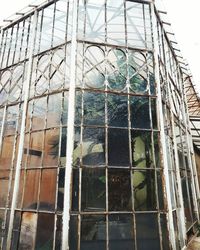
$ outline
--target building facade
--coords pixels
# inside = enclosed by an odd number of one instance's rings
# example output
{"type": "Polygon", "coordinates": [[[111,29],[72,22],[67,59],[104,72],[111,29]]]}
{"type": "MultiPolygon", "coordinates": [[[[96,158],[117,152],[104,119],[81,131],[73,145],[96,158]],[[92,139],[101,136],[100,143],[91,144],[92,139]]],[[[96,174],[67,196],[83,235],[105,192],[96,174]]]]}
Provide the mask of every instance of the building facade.
{"type": "Polygon", "coordinates": [[[199,190],[187,104],[185,86],[188,77],[181,64],[161,18],[162,14],[153,0],[73,0],[50,0],[39,5],[29,6],[27,12],[17,13],[19,17],[1,28],[0,51],[0,235],[0,249],[38,249],[87,250],[91,249],[108,250],[150,250],[176,250],[185,248],[191,235],[196,233],[199,220],[199,190]]]}

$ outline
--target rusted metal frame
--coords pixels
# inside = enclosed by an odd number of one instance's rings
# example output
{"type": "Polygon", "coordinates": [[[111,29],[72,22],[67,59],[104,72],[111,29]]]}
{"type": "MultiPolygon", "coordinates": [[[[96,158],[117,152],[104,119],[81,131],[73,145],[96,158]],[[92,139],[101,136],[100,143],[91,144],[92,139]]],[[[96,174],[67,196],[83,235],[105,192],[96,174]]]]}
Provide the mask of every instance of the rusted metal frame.
{"type": "MultiPolygon", "coordinates": [[[[158,102],[157,112],[159,119],[160,134],[161,140],[161,148],[162,156],[161,154],[163,167],[163,172],[165,176],[166,192],[166,196],[168,207],[168,226],[170,242],[172,246],[173,249],[176,249],[175,234],[173,220],[172,207],[170,193],[170,185],[168,169],[167,155],[166,148],[165,134],[164,127],[163,112],[162,108],[161,91],[160,81],[159,74],[158,52],[158,46],[159,48],[158,42],[155,38],[153,42],[154,46],[154,53],[155,73],[155,77],[157,84],[157,95],[158,93],[157,104],[158,102]]],[[[153,35],[157,33],[156,28],[156,12],[155,3],[151,3],[152,26],[153,35]]]]}
{"type": "Polygon", "coordinates": [[[1,58],[0,65],[1,70],[3,67],[2,68],[3,64],[4,59],[3,61],[4,57],[6,48],[6,44],[8,35],[8,30],[4,31],[2,31],[2,37],[1,52],[1,56],[0,60],[1,58]]]}
{"type": "MultiPolygon", "coordinates": [[[[77,42],[78,8],[78,0],[74,0],[73,3],[72,33],[71,54],[70,72],[70,76],[69,99],[68,111],[67,134],[67,139],[66,162],[65,182],[64,187],[64,200],[63,219],[64,223],[63,224],[62,247],[62,250],[68,250],[69,248],[69,229],[70,211],[70,207],[71,203],[70,199],[71,195],[71,181],[73,161],[74,134],[75,109],[75,96],[76,74],[76,62],[77,54],[76,56],[77,48],[77,42]]],[[[69,69],[66,69],[66,74],[68,70],[69,69]]]]}
{"type": "Polygon", "coordinates": [[[100,42],[89,41],[87,40],[77,39],[77,42],[80,43],[84,42],[88,44],[99,46],[106,46],[114,48],[128,49],[133,50],[140,52],[142,51],[143,52],[150,52],[153,50],[149,49],[143,48],[132,47],[124,45],[113,45],[108,43],[107,41],[99,43],[100,42]]]}
{"type": "Polygon", "coordinates": [[[24,99],[23,110],[21,126],[20,134],[19,147],[18,152],[16,169],[14,185],[13,191],[13,195],[11,209],[9,225],[8,232],[7,241],[7,245],[6,250],[10,250],[11,246],[11,241],[12,233],[14,218],[14,214],[17,202],[17,197],[19,188],[20,174],[20,170],[23,152],[25,129],[26,113],[28,104],[28,100],[29,90],[31,79],[32,66],[33,58],[33,54],[36,29],[37,17],[37,13],[35,10],[32,31],[31,43],[31,47],[29,53],[29,62],[27,74],[27,79],[25,89],[24,99]]]}
{"type": "Polygon", "coordinates": [[[30,4],[28,7],[32,7],[33,8],[29,11],[26,12],[28,13],[23,13],[23,16],[21,15],[17,18],[14,20],[10,20],[13,22],[11,23],[10,23],[2,27],[1,26],[1,30],[5,30],[9,28],[18,22],[19,22],[27,18],[28,16],[33,15],[35,10],[40,11],[40,10],[45,8],[52,4],[53,3],[59,1],[57,0],[46,0],[45,2],[38,6],[34,5],[31,6],[30,4]]]}
{"type": "MultiPolygon", "coordinates": [[[[198,177],[197,173],[196,164],[194,156],[194,150],[192,142],[192,137],[190,133],[190,136],[187,130],[186,133],[187,145],[190,145],[190,149],[188,153],[189,163],[190,167],[191,165],[192,179],[192,186],[193,198],[194,204],[196,211],[195,211],[197,216],[198,222],[200,219],[199,214],[198,201],[196,201],[200,199],[200,193],[198,177]],[[191,158],[192,156],[192,160],[191,158]]],[[[186,114],[190,114],[188,112],[188,106],[185,91],[183,88],[183,101],[185,105],[184,108],[184,113],[185,123],[186,123],[189,130],[190,132],[191,126],[190,128],[189,116],[186,114]]],[[[184,87],[184,81],[182,77],[182,83],[184,87]]]]}

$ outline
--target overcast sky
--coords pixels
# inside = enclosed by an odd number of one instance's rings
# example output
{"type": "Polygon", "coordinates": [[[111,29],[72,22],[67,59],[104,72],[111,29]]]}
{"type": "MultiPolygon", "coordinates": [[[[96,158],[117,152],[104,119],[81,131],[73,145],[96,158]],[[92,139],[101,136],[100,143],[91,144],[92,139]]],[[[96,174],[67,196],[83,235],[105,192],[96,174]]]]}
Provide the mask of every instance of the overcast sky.
{"type": "MultiPolygon", "coordinates": [[[[162,0],[165,4],[166,9],[168,13],[168,18],[172,25],[173,30],[176,35],[176,39],[179,44],[183,57],[186,58],[189,63],[190,68],[193,76],[195,84],[198,88],[200,93],[200,49],[200,30],[199,26],[200,22],[200,12],[199,14],[200,6],[200,0],[192,0],[188,1],[184,0],[162,0]]],[[[0,13],[0,22],[16,12],[20,10],[24,7],[33,2],[33,0],[2,0],[1,4],[0,13]]]]}

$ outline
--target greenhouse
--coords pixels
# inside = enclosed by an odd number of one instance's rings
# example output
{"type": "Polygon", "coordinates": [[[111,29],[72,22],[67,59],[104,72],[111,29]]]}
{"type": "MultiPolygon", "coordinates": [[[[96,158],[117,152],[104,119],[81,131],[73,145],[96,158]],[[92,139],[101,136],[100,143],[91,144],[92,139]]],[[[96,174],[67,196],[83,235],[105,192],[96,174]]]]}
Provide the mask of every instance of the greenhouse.
{"type": "Polygon", "coordinates": [[[165,13],[159,9],[159,3],[152,0],[50,0],[29,6],[14,15],[0,30],[0,249],[13,250],[61,250],[175,250],[184,249],[193,235],[197,234],[199,222],[199,200],[200,196],[195,156],[200,159],[200,126],[196,123],[200,114],[200,104],[188,72],[182,64],[171,40],[172,35],[167,31],[162,17],[165,13]]]}

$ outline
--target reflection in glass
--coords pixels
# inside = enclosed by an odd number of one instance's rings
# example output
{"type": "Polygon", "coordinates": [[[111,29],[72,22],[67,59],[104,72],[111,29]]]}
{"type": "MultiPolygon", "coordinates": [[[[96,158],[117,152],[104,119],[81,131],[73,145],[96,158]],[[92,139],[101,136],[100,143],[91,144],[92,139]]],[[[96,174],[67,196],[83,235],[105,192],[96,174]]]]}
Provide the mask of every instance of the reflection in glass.
{"type": "Polygon", "coordinates": [[[12,160],[13,151],[14,141],[14,136],[8,136],[10,137],[5,137],[3,138],[3,142],[1,154],[0,161],[0,169],[4,169],[11,168],[12,160]]]}
{"type": "Polygon", "coordinates": [[[156,250],[160,250],[160,244],[158,227],[157,216],[156,214],[136,214],[136,233],[137,249],[144,250],[151,250],[149,249],[156,250]]]}
{"type": "Polygon", "coordinates": [[[30,249],[34,249],[35,243],[35,239],[37,223],[37,214],[35,213],[27,212],[23,212],[22,217],[21,225],[20,238],[19,242],[18,249],[25,250],[30,249]]]}
{"type": "Polygon", "coordinates": [[[151,211],[156,209],[157,208],[156,199],[155,180],[155,172],[152,170],[148,170],[144,171],[143,170],[139,171],[133,171],[132,178],[134,197],[134,204],[135,210],[142,211],[151,211]]]}
{"type": "Polygon", "coordinates": [[[84,124],[91,125],[104,125],[105,121],[105,95],[103,94],[91,92],[84,92],[83,96],[84,108],[84,124]]]}
{"type": "Polygon", "coordinates": [[[35,130],[44,129],[45,123],[46,110],[47,102],[46,97],[42,97],[44,98],[36,99],[35,98],[34,104],[32,118],[32,130],[35,130]]]}
{"type": "Polygon", "coordinates": [[[96,250],[102,250],[106,248],[106,220],[105,216],[101,215],[89,215],[87,216],[82,216],[81,221],[81,232],[80,249],[83,250],[95,249],[96,250]]]}
{"type": "Polygon", "coordinates": [[[128,130],[116,129],[108,129],[108,164],[111,166],[127,166],[130,164],[129,155],[129,145],[128,130]]]}
{"type": "MultiPolygon", "coordinates": [[[[71,214],[70,218],[69,227],[69,246],[70,250],[77,250],[78,238],[78,216],[72,216],[71,214]]],[[[58,250],[60,250],[59,248],[58,250]]]]}
{"type": "MultiPolygon", "coordinates": [[[[105,130],[100,128],[86,128],[83,130],[83,134],[82,153],[82,161],[84,165],[101,165],[105,163],[105,150],[104,146],[105,140],[105,130]]],[[[80,150],[79,145],[74,151],[74,152],[80,150]]]]}
{"type": "MultiPolygon", "coordinates": [[[[79,205],[79,169],[75,169],[74,167],[73,171],[73,175],[72,179],[73,177],[72,186],[73,184],[72,189],[72,201],[71,205],[72,207],[72,211],[78,211],[79,205]]],[[[84,184],[82,184],[82,187],[84,187],[84,184]]],[[[64,185],[63,186],[64,188],[64,185]]]]}
{"type": "Polygon", "coordinates": [[[41,213],[39,214],[38,215],[37,230],[35,250],[46,249],[50,250],[51,249],[53,248],[54,227],[54,214],[49,214],[41,213]]]}
{"type": "Polygon", "coordinates": [[[62,211],[63,210],[63,206],[64,192],[64,186],[65,174],[65,170],[64,168],[60,168],[59,170],[58,183],[58,192],[57,196],[58,194],[57,199],[57,209],[58,211],[62,211]]]}
{"type": "Polygon", "coordinates": [[[62,233],[62,216],[58,215],[57,216],[56,225],[56,229],[55,244],[55,250],[59,250],[61,249],[62,233]]]}
{"type": "Polygon", "coordinates": [[[110,88],[117,90],[121,90],[125,88],[126,84],[127,67],[126,62],[126,55],[123,50],[117,49],[113,49],[109,51],[108,58],[107,70],[108,72],[108,81],[110,88]]]}
{"type": "Polygon", "coordinates": [[[81,209],[84,211],[98,211],[105,210],[106,202],[106,197],[105,199],[106,193],[105,187],[106,183],[105,174],[105,170],[103,169],[95,169],[83,168],[82,172],[82,176],[81,205],[81,209]]]}
{"type": "Polygon", "coordinates": [[[136,128],[141,128],[150,129],[151,127],[150,121],[149,102],[149,98],[147,97],[143,97],[133,96],[135,97],[130,97],[130,101],[131,119],[131,127],[136,128]]]}
{"type": "Polygon", "coordinates": [[[40,170],[28,170],[26,174],[26,178],[24,190],[23,207],[23,208],[30,209],[35,209],[37,208],[38,198],[39,180],[40,174],[40,170]]]}
{"type": "Polygon", "coordinates": [[[10,171],[1,170],[0,173],[0,207],[5,207],[6,205],[6,204],[8,193],[9,177],[10,171]]]}
{"type": "Polygon", "coordinates": [[[133,225],[133,219],[132,215],[122,214],[118,214],[114,215],[109,215],[109,250],[120,250],[124,249],[129,250],[134,250],[134,239],[133,230],[134,232],[133,225]]]}
{"type": "Polygon", "coordinates": [[[55,199],[56,193],[55,195],[56,190],[57,174],[57,170],[55,169],[43,169],[42,171],[40,187],[40,192],[39,205],[39,209],[42,210],[54,210],[55,206],[55,199]]]}
{"type": "Polygon", "coordinates": [[[61,104],[62,98],[61,94],[56,94],[58,95],[50,95],[48,99],[48,108],[46,126],[47,128],[51,127],[55,127],[60,125],[61,113],[61,104]]]}
{"type": "Polygon", "coordinates": [[[59,144],[59,129],[53,129],[49,130],[46,130],[45,137],[44,153],[43,164],[45,166],[57,166],[58,162],[59,144]]]}
{"type": "Polygon", "coordinates": [[[109,169],[108,172],[108,192],[109,210],[112,211],[130,211],[132,208],[131,189],[131,183],[130,172],[129,170],[113,169],[109,169]]]}
{"type": "Polygon", "coordinates": [[[128,100],[127,96],[114,95],[110,94],[109,96],[108,94],[108,100],[107,98],[108,104],[107,110],[108,118],[108,123],[110,126],[121,127],[128,127],[128,108],[127,104],[128,100]]]}
{"type": "MultiPolygon", "coordinates": [[[[35,132],[30,134],[29,144],[29,148],[25,147],[24,150],[24,155],[28,155],[28,167],[40,167],[41,165],[42,158],[43,152],[43,148],[44,132],[42,131],[40,132],[35,132]]],[[[26,145],[27,144],[23,145],[26,146],[26,145]]]]}

